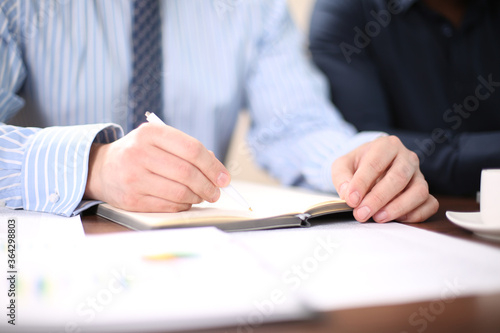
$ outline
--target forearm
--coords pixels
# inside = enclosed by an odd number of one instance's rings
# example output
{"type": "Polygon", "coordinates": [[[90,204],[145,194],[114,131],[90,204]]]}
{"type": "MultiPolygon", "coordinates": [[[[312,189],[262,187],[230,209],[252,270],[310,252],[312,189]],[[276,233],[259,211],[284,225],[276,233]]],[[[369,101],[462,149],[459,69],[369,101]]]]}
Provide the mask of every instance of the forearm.
{"type": "Polygon", "coordinates": [[[2,183],[0,197],[8,207],[45,212],[68,216],[72,216],[81,203],[87,180],[89,151],[93,142],[106,142],[115,140],[122,135],[120,128],[110,124],[89,125],[65,127],[51,127],[43,129],[25,128],[2,125],[1,149],[13,149],[8,162],[1,171],[2,183]]]}
{"type": "Polygon", "coordinates": [[[398,136],[407,147],[417,153],[420,159],[421,168],[431,188],[432,192],[444,194],[459,195],[473,195],[479,190],[481,170],[487,168],[500,168],[500,146],[496,143],[500,142],[500,132],[474,133],[462,133],[454,135],[446,135],[438,129],[429,134],[393,129],[388,129],[390,133],[398,136]]]}
{"type": "Polygon", "coordinates": [[[305,186],[325,191],[334,191],[331,175],[331,165],[334,160],[360,145],[377,137],[378,133],[358,135],[355,128],[343,120],[338,111],[328,99],[328,85],[326,79],[312,65],[303,52],[301,37],[286,11],[286,3],[273,2],[269,17],[262,29],[262,37],[258,39],[256,56],[248,82],[247,91],[249,106],[253,120],[252,127],[249,134],[249,142],[258,163],[284,184],[305,186]]]}

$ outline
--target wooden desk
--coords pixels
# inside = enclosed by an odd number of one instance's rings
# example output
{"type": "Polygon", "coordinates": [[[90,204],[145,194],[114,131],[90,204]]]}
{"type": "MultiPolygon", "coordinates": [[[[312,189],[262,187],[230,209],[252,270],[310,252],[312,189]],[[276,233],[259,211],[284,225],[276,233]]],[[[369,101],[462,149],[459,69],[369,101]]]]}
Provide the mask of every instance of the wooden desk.
{"type": "MultiPolygon", "coordinates": [[[[303,322],[267,324],[250,331],[241,333],[272,333],[293,333],[297,332],[328,333],[336,332],[363,333],[383,333],[388,332],[403,333],[424,332],[428,333],[471,332],[485,332],[500,333],[500,293],[491,295],[472,296],[459,298],[450,303],[446,304],[442,313],[435,315],[429,310],[434,306],[433,301],[374,307],[361,308],[328,312],[324,314],[318,320],[303,322]],[[429,311],[427,322],[411,322],[410,318],[414,312],[429,311]]],[[[500,248],[500,242],[494,242],[479,237],[470,232],[460,228],[449,222],[445,216],[446,210],[465,211],[476,211],[480,208],[474,200],[467,198],[439,197],[440,209],[436,215],[426,222],[411,225],[418,228],[449,235],[455,237],[500,248]]],[[[93,215],[83,216],[83,224],[86,234],[118,232],[131,231],[126,228],[93,215]]],[[[205,330],[210,333],[220,332],[228,333],[232,332],[239,333],[236,328],[226,328],[215,330],[205,330]]]]}

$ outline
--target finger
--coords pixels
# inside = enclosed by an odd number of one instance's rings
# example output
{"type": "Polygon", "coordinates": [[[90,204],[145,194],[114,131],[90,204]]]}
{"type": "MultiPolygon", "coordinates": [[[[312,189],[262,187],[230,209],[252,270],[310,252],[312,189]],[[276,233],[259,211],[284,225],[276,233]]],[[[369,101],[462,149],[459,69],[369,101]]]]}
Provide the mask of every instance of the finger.
{"type": "Polygon", "coordinates": [[[143,178],[144,180],[136,191],[144,196],[152,196],[175,203],[182,204],[196,204],[201,202],[204,200],[195,193],[187,186],[178,182],[150,173],[147,173],[143,178]]]}
{"type": "Polygon", "coordinates": [[[373,219],[377,222],[385,222],[394,220],[409,213],[424,204],[430,196],[427,183],[421,173],[419,172],[411,181],[403,192],[389,203],[374,214],[373,219]]]}
{"type": "Polygon", "coordinates": [[[349,154],[339,158],[332,164],[331,169],[332,181],[335,188],[341,199],[345,201],[345,192],[348,187],[349,183],[353,176],[355,168],[354,163],[354,158],[353,154],[349,154]]]}
{"type": "Polygon", "coordinates": [[[149,136],[151,143],[166,151],[183,159],[197,167],[213,184],[219,187],[224,187],[230,184],[230,174],[221,162],[203,146],[200,141],[174,128],[167,126],[152,124],[144,124],[149,126],[155,135],[149,136]]]}
{"type": "Polygon", "coordinates": [[[184,204],[172,202],[158,197],[145,195],[147,196],[138,196],[135,200],[133,204],[127,207],[118,207],[129,211],[142,212],[164,212],[173,213],[177,212],[186,211],[190,209],[192,205],[190,204],[184,204]]]}
{"type": "Polygon", "coordinates": [[[425,203],[416,209],[396,219],[397,221],[402,222],[408,222],[413,223],[422,222],[426,220],[432,216],[437,212],[439,208],[439,204],[437,199],[433,196],[429,196],[425,203]]]}
{"type": "MultiPolygon", "coordinates": [[[[151,150],[149,163],[145,167],[152,173],[183,186],[173,186],[174,197],[163,197],[176,202],[185,202],[196,203],[189,201],[182,201],[185,200],[196,200],[200,197],[204,200],[211,202],[217,201],[220,196],[220,189],[212,183],[198,168],[186,161],[176,156],[152,146],[151,150]],[[196,195],[195,199],[192,197],[196,195]]],[[[164,194],[172,195],[169,189],[164,190],[169,192],[164,194]]]]}
{"type": "Polygon", "coordinates": [[[358,162],[358,166],[348,187],[346,193],[346,201],[352,208],[357,207],[376,182],[389,168],[400,151],[399,149],[402,145],[398,138],[392,137],[384,137],[373,142],[358,162]]]}
{"type": "MultiPolygon", "coordinates": [[[[422,179],[422,182],[425,186],[422,192],[423,196],[421,202],[417,202],[419,205],[428,195],[428,188],[423,176],[419,177],[413,177],[421,172],[418,169],[417,161],[412,158],[410,153],[405,156],[398,155],[389,169],[382,179],[375,184],[372,189],[368,192],[359,205],[355,210],[355,217],[360,221],[364,222],[383,207],[396,198],[407,189],[408,184],[414,179],[422,179]]],[[[411,189],[418,188],[418,185],[410,188],[411,189]]],[[[413,201],[418,201],[416,197],[413,201]]]]}

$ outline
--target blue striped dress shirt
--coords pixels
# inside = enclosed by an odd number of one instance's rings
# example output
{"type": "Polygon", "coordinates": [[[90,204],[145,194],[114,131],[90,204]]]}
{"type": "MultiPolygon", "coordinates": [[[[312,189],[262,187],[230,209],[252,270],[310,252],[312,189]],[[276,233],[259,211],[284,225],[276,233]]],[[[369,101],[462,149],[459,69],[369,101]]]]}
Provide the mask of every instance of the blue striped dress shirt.
{"type": "MultiPolygon", "coordinates": [[[[163,56],[164,60],[163,73],[153,73],[143,88],[146,93],[150,85],[161,84],[163,93],[163,118],[169,124],[197,138],[220,159],[224,159],[239,110],[249,109],[252,120],[248,141],[257,162],[285,184],[303,185],[325,191],[334,191],[330,171],[331,162],[362,143],[373,140],[379,133],[359,133],[342,119],[338,112],[329,102],[326,82],[312,66],[303,52],[301,37],[288,14],[286,2],[275,0],[170,0],[161,2],[163,56]]],[[[6,206],[70,216],[95,203],[82,201],[87,178],[89,151],[92,142],[108,143],[118,139],[128,131],[128,87],[131,77],[131,2],[120,0],[0,0],[0,199],[6,206]]]]}

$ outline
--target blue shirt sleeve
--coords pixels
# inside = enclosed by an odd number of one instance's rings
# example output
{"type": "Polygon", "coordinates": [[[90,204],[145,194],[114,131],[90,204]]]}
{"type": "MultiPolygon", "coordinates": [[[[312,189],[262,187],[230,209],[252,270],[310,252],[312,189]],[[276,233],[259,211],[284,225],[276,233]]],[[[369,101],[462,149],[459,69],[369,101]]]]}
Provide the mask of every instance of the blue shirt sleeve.
{"type": "Polygon", "coordinates": [[[27,72],[22,58],[22,54],[16,40],[14,31],[15,29],[14,20],[9,20],[9,17],[15,16],[17,11],[17,6],[11,1],[7,1],[0,6],[0,121],[4,121],[9,118],[24,105],[24,101],[14,93],[20,89],[24,82],[27,72]]]}
{"type": "Polygon", "coordinates": [[[88,207],[90,203],[82,200],[87,180],[89,154],[92,143],[106,143],[114,141],[123,135],[121,128],[112,124],[97,124],[76,126],[50,127],[44,129],[16,127],[2,124],[0,128],[0,145],[2,152],[0,175],[0,198],[7,207],[51,213],[67,216],[75,214],[88,207]]]}
{"type": "Polygon", "coordinates": [[[266,14],[258,43],[259,47],[247,84],[247,98],[253,122],[248,137],[251,149],[258,163],[284,184],[303,186],[329,192],[335,191],[331,175],[331,165],[333,161],[357,147],[380,136],[382,132],[368,132],[358,133],[354,127],[345,121],[328,99],[328,86],[326,80],[312,65],[305,55],[302,39],[288,13],[286,2],[280,1],[267,1],[262,3],[266,14]]]}
{"type": "Polygon", "coordinates": [[[0,9],[0,201],[7,207],[59,214],[69,216],[92,204],[82,200],[87,180],[89,151],[93,142],[106,143],[114,141],[123,135],[121,128],[112,124],[100,124],[62,127],[30,128],[12,126],[3,124],[24,105],[24,101],[16,94],[26,78],[26,70],[20,48],[13,33],[15,20],[8,20],[7,15],[16,15],[17,6],[6,1],[0,9]]]}

